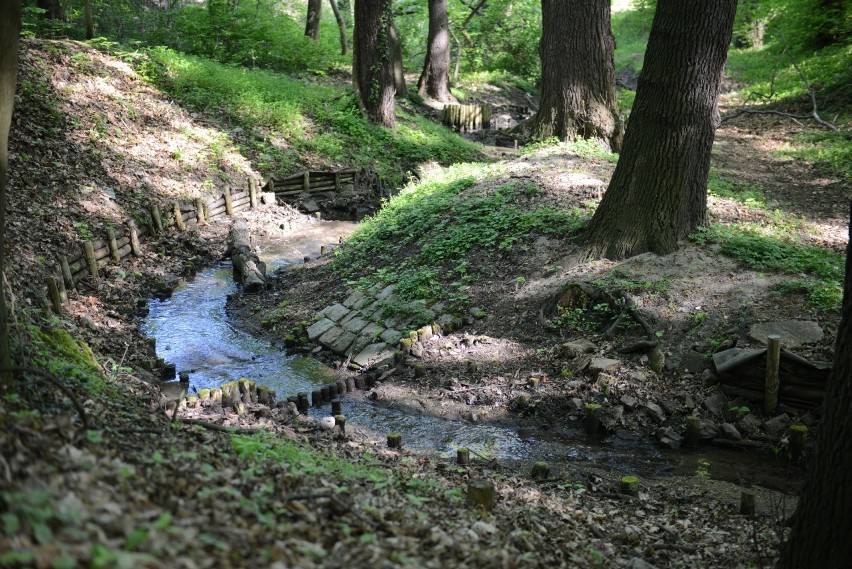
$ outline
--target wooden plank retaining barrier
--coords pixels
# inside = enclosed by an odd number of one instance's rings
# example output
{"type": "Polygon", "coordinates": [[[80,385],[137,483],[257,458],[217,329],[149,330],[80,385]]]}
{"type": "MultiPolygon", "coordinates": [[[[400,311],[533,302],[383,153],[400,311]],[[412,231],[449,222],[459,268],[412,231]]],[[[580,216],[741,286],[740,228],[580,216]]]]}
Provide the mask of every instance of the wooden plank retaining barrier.
{"type": "Polygon", "coordinates": [[[75,291],[80,283],[96,281],[99,277],[100,270],[112,264],[119,265],[129,257],[142,255],[142,239],[170,230],[185,231],[207,220],[226,215],[231,217],[238,212],[256,207],[258,183],[250,178],[246,189],[235,189],[227,188],[221,194],[199,198],[187,202],[178,200],[169,204],[152,204],[147,211],[137,212],[136,217],[142,221],[139,225],[134,219],[106,229],[104,237],[85,241],[81,249],[71,251],[57,258],[55,274],[47,275],[42,292],[43,304],[59,312],[67,301],[71,291],[75,291]]]}
{"type": "Polygon", "coordinates": [[[358,172],[354,169],[345,169],[331,172],[306,170],[280,179],[270,177],[264,188],[266,192],[274,192],[277,199],[296,196],[305,193],[340,192],[344,185],[358,186],[358,172]]]}

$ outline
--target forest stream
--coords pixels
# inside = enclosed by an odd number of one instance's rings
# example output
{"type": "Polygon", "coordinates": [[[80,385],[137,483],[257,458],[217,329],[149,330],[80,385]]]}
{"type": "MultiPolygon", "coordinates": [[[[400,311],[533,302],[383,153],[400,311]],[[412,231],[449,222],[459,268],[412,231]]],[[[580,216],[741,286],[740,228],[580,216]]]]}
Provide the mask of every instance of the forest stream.
{"type": "MultiPolygon", "coordinates": [[[[427,413],[417,414],[371,400],[365,392],[355,392],[342,398],[342,410],[347,419],[347,429],[357,429],[368,438],[379,440],[389,432],[401,432],[406,449],[447,459],[454,456],[457,448],[467,447],[481,458],[497,461],[510,468],[543,459],[555,466],[570,466],[590,470],[601,469],[652,477],[676,476],[697,474],[713,479],[768,488],[790,494],[797,491],[801,478],[800,468],[779,467],[774,457],[757,453],[711,447],[686,451],[661,450],[653,441],[636,436],[626,431],[602,439],[585,435],[580,424],[551,431],[519,425],[476,423],[444,419],[427,413]]],[[[212,387],[243,377],[251,378],[275,391],[279,400],[302,391],[309,392],[336,379],[335,370],[309,357],[294,356],[229,324],[225,309],[228,295],[236,293],[230,262],[224,261],[197,274],[191,281],[181,285],[168,300],[153,299],[149,301],[149,314],[142,323],[143,334],[156,339],[157,355],[190,374],[189,391],[212,387]]],[[[261,246],[261,256],[271,272],[288,264],[301,262],[304,255],[318,252],[321,244],[333,241],[346,222],[322,222],[307,233],[261,246]]],[[[308,411],[313,418],[320,419],[330,414],[328,405],[308,411]]]]}

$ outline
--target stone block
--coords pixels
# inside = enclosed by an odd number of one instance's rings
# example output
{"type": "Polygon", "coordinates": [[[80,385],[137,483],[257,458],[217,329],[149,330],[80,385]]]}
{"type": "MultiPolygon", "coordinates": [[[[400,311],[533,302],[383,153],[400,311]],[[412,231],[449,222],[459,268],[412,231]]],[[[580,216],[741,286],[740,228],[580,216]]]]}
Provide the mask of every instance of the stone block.
{"type": "Polygon", "coordinates": [[[365,294],[363,292],[356,290],[349,295],[342,303],[346,308],[354,309],[357,302],[365,298],[365,294]]]}
{"type": "Polygon", "coordinates": [[[384,342],[377,342],[369,345],[362,350],[353,358],[353,362],[361,367],[378,366],[393,360],[394,349],[384,342]]]}
{"type": "Polygon", "coordinates": [[[368,325],[368,321],[360,317],[355,317],[342,324],[343,329],[356,334],[362,330],[368,325]]]}
{"type": "Polygon", "coordinates": [[[334,327],[334,322],[326,318],[324,318],[316,322],[309,327],[306,330],[309,340],[314,341],[329,330],[334,327]]]}
{"type": "Polygon", "coordinates": [[[350,309],[347,308],[341,304],[335,304],[326,308],[322,311],[322,315],[327,318],[335,322],[341,321],[344,317],[350,313],[350,309]]]}

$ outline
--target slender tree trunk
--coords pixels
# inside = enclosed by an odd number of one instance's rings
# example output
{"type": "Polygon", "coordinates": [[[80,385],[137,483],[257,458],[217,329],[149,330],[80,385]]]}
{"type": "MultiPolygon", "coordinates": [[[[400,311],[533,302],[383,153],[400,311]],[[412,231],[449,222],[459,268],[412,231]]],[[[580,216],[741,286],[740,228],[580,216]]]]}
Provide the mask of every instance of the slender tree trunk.
{"type": "Polygon", "coordinates": [[[322,0],[308,0],[308,6],[306,22],[305,36],[306,36],[314,40],[319,40],[322,0]]]}
{"type": "Polygon", "coordinates": [[[59,0],[37,0],[36,5],[45,11],[45,17],[49,19],[65,21],[65,15],[59,0]]]}
{"type": "Polygon", "coordinates": [[[86,39],[93,39],[94,35],[93,15],[92,12],[91,0],[85,0],[85,5],[84,9],[85,17],[86,39]]]}
{"type": "Polygon", "coordinates": [[[555,136],[562,140],[579,138],[600,140],[615,151],[620,150],[623,126],[618,113],[613,55],[615,43],[611,30],[609,0],[542,0],[542,36],[540,42],[540,54],[542,69],[540,109],[526,126],[531,138],[544,139],[555,136]]]}
{"type": "Polygon", "coordinates": [[[405,80],[402,62],[402,42],[398,30],[393,22],[389,29],[389,37],[391,45],[393,64],[393,79],[396,92],[396,96],[403,97],[407,97],[407,86],[405,80]]]}
{"type": "Polygon", "coordinates": [[[341,13],[336,0],[329,0],[333,12],[339,28],[341,51],[342,56],[348,54],[348,44],[346,23],[341,13]]]}
{"type": "Polygon", "coordinates": [[[420,96],[431,98],[437,101],[455,103],[456,99],[450,92],[449,80],[450,58],[450,35],[446,0],[429,0],[429,29],[424,67],[418,82],[418,92],[420,96]]]}
{"type": "Polygon", "coordinates": [[[719,121],[717,106],[721,77],[731,36],[736,0],[706,0],[699,2],[684,2],[680,0],[659,0],[622,152],[607,191],[588,227],[586,237],[590,255],[619,259],[650,251],[661,255],[677,250],[677,242],[706,221],[707,182],[712,144],[719,121]]]}
{"type": "Polygon", "coordinates": [[[371,121],[391,128],[395,127],[395,119],[393,61],[390,31],[392,24],[391,0],[355,0],[354,34],[353,81],[358,103],[371,121]]]}
{"type": "Polygon", "coordinates": [[[825,569],[847,569],[852,559],[852,472],[852,422],[849,415],[852,398],[852,208],[850,208],[850,241],[847,248],[845,281],[841,320],[837,334],[834,364],[824,399],[824,414],[816,435],[816,450],[807,471],[793,526],[776,569],[796,569],[810,567],[825,569]]]}
{"type": "MultiPolygon", "coordinates": [[[[6,225],[6,194],[8,174],[8,140],[14,104],[18,58],[18,43],[20,32],[21,4],[20,0],[6,0],[0,3],[0,368],[11,368],[11,358],[9,336],[9,317],[6,299],[5,279],[6,255],[7,250],[5,233],[6,225]]],[[[0,372],[0,384],[5,384],[9,378],[7,372],[0,372]]]]}

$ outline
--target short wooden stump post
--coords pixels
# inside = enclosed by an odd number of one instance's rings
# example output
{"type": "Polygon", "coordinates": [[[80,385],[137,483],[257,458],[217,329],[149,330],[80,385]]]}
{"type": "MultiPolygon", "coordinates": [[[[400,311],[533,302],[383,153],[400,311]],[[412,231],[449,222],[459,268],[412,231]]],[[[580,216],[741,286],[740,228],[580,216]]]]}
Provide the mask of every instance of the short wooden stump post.
{"type": "Polygon", "coordinates": [[[600,427],[599,411],[601,407],[599,404],[591,403],[585,405],[584,425],[587,434],[596,434],[600,427]]]}
{"type": "Polygon", "coordinates": [[[739,511],[741,515],[749,516],[750,517],[755,515],[755,495],[753,491],[747,490],[742,490],[741,495],[740,507],[739,511]]]}
{"type": "Polygon", "coordinates": [[[483,479],[477,479],[469,482],[467,489],[466,501],[469,506],[477,507],[481,507],[486,510],[492,510],[496,502],[496,491],[494,485],[491,481],[483,479]]]}
{"type": "Polygon", "coordinates": [[[470,452],[468,448],[458,448],[457,453],[456,460],[458,465],[464,466],[470,464],[470,452]]]}
{"type": "Polygon", "coordinates": [[[638,486],[639,478],[634,475],[626,475],[621,478],[620,483],[620,487],[621,493],[629,495],[636,495],[638,491],[638,486]]]}
{"type": "Polygon", "coordinates": [[[388,448],[397,449],[402,449],[402,435],[399,433],[392,433],[387,436],[387,444],[388,448]]]}

